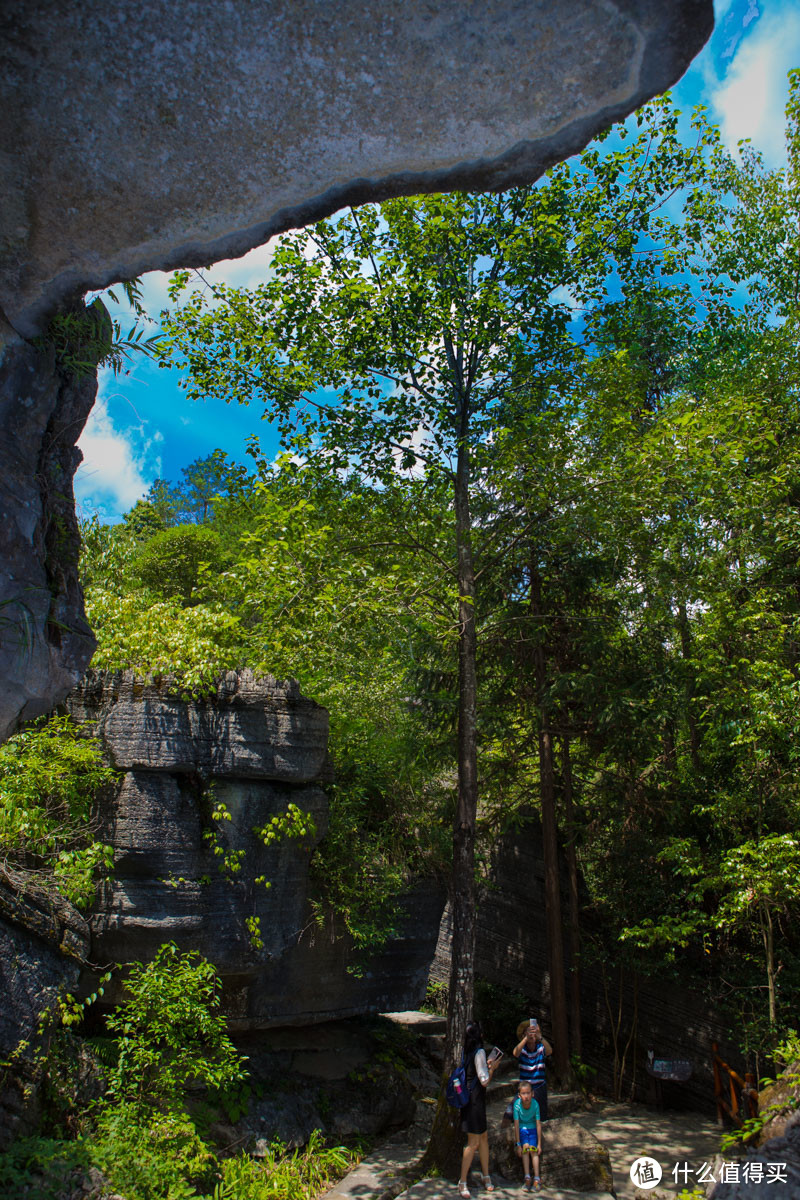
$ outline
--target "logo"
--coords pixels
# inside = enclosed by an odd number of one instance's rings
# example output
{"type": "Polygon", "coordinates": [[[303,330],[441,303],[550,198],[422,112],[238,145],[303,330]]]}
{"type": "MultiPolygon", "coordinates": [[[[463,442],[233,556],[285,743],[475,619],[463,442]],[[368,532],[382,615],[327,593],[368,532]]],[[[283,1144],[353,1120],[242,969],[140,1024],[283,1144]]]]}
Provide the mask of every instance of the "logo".
{"type": "Polygon", "coordinates": [[[630,1169],[630,1177],[633,1183],[640,1188],[648,1190],[654,1188],[662,1179],[662,1170],[660,1164],[654,1159],[643,1155],[632,1162],[630,1169]]]}

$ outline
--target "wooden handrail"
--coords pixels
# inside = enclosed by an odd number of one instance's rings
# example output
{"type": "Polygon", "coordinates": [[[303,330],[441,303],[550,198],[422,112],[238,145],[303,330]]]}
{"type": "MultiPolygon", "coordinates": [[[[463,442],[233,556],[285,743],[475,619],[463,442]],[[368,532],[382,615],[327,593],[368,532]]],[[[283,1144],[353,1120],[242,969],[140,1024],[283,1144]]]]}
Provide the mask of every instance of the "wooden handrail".
{"type": "Polygon", "coordinates": [[[744,1122],[758,1113],[758,1093],[754,1074],[750,1072],[745,1073],[744,1079],[718,1055],[718,1043],[712,1042],[712,1063],[718,1124],[723,1125],[725,1116],[740,1128],[744,1122]],[[726,1099],[722,1073],[727,1076],[727,1080],[730,1099],[726,1099]]]}

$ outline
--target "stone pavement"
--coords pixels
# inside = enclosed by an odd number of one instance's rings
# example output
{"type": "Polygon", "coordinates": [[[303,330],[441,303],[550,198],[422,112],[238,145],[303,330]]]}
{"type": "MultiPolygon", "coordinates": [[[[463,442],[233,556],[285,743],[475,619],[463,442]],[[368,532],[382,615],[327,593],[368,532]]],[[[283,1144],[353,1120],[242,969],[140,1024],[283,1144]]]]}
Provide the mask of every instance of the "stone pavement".
{"type": "MultiPolygon", "coordinates": [[[[645,1155],[656,1159],[661,1164],[663,1175],[656,1192],[674,1196],[687,1186],[683,1176],[677,1183],[671,1171],[676,1163],[687,1163],[697,1171],[705,1161],[713,1165],[719,1149],[721,1131],[713,1120],[698,1113],[666,1112],[649,1106],[608,1103],[589,1112],[573,1112],[573,1118],[605,1145],[610,1155],[615,1192],[619,1200],[630,1200],[638,1192],[630,1178],[630,1166],[635,1159],[645,1155]]],[[[638,1191],[639,1198],[652,1193],[638,1191]]],[[[690,1188],[694,1177],[689,1175],[690,1188]]]]}
{"type": "MultiPolygon", "coordinates": [[[[653,1107],[613,1103],[595,1104],[591,1111],[575,1111],[579,1097],[552,1095],[553,1109],[560,1107],[607,1148],[611,1162],[614,1191],[619,1200],[643,1200],[647,1197],[675,1195],[687,1185],[683,1180],[676,1182],[671,1172],[675,1163],[687,1163],[697,1171],[705,1161],[712,1165],[719,1151],[720,1131],[712,1120],[697,1113],[664,1112],[653,1107]],[[662,1167],[662,1179],[654,1193],[635,1189],[629,1173],[634,1159],[645,1155],[656,1159],[662,1167]]],[[[327,1200],[459,1200],[454,1180],[429,1178],[408,1186],[408,1175],[426,1147],[435,1106],[431,1099],[417,1102],[417,1118],[413,1125],[379,1145],[349,1174],[324,1195],[327,1200]]],[[[470,1175],[470,1189],[473,1200],[486,1196],[487,1200],[519,1200],[530,1195],[522,1189],[521,1179],[505,1180],[494,1172],[495,1192],[485,1193],[476,1169],[470,1175]]],[[[444,1042],[445,1019],[417,1012],[385,1014],[418,1035],[444,1042]]],[[[546,1168],[546,1125],[542,1169],[544,1186],[540,1195],[548,1200],[609,1200],[609,1193],[547,1187],[546,1168]]],[[[516,1090],[516,1083],[497,1078],[493,1083],[491,1106],[505,1103],[516,1090]]],[[[693,1175],[687,1178],[691,1187],[693,1175]]]]}
{"type": "MultiPolygon", "coordinates": [[[[485,1192],[477,1177],[470,1180],[470,1193],[473,1200],[525,1200],[539,1196],[548,1200],[610,1200],[608,1193],[580,1191],[555,1188],[544,1188],[538,1193],[525,1191],[519,1181],[510,1182],[502,1180],[497,1176],[492,1176],[496,1188],[493,1193],[485,1192]]],[[[401,1195],[397,1200],[459,1200],[458,1189],[452,1180],[426,1179],[414,1185],[401,1195]]]]}
{"type": "Polygon", "coordinates": [[[417,1107],[418,1118],[410,1128],[393,1136],[376,1148],[353,1170],[324,1195],[323,1200],[393,1200],[408,1187],[408,1177],[403,1174],[404,1170],[410,1170],[420,1158],[427,1142],[432,1122],[434,1104],[419,1100],[417,1107]]]}
{"type": "MultiPolygon", "coordinates": [[[[663,1175],[656,1194],[676,1195],[686,1184],[682,1181],[677,1184],[671,1173],[675,1162],[686,1162],[697,1171],[705,1161],[713,1164],[719,1148],[719,1129],[713,1121],[697,1113],[662,1112],[645,1106],[608,1103],[592,1111],[573,1114],[574,1119],[607,1146],[611,1159],[615,1192],[619,1200],[641,1199],[653,1193],[637,1192],[629,1174],[631,1163],[643,1154],[653,1157],[661,1164],[663,1175]]],[[[418,1159],[424,1147],[430,1122],[423,1117],[408,1130],[389,1139],[364,1159],[361,1164],[326,1194],[325,1200],[428,1200],[459,1200],[455,1182],[442,1179],[425,1179],[408,1188],[402,1172],[418,1159]]],[[[571,1191],[547,1186],[545,1161],[543,1160],[544,1187],[540,1195],[548,1200],[608,1200],[608,1193],[571,1191]]],[[[526,1197],[519,1180],[507,1181],[494,1174],[495,1200],[526,1197]]],[[[469,1182],[473,1199],[486,1195],[474,1171],[469,1182]]]]}

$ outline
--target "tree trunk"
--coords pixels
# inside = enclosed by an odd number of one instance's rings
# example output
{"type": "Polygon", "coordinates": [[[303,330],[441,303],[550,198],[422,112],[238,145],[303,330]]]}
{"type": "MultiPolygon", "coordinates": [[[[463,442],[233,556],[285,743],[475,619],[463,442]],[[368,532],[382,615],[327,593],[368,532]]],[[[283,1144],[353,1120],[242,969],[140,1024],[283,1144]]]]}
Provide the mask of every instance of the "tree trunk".
{"type": "Polygon", "coordinates": [[[471,519],[469,499],[470,460],[464,420],[459,447],[454,500],[457,545],[459,637],[458,788],[458,802],[453,831],[453,856],[450,895],[452,918],[451,966],[448,1005],[448,1023],[444,1062],[444,1073],[431,1135],[420,1169],[426,1174],[434,1166],[447,1175],[452,1173],[460,1158],[461,1136],[456,1113],[446,1105],[444,1083],[451,1072],[460,1061],[466,1025],[473,1015],[475,939],[475,833],[478,797],[477,762],[477,638],[475,616],[475,578],[471,539],[471,519]]]}
{"type": "Polygon", "coordinates": [[[777,1026],[776,977],[774,954],[774,932],[771,914],[768,904],[761,903],[761,918],[762,936],[764,944],[767,971],[768,989],[769,1021],[772,1028],[777,1026]]]}
{"type": "Polygon", "coordinates": [[[566,828],[566,855],[569,879],[569,932],[570,954],[570,994],[571,1052],[581,1059],[582,1054],[580,979],[580,913],[577,860],[575,845],[576,834],[574,812],[570,749],[570,740],[566,735],[562,740],[562,769],[564,812],[566,828]]]}
{"type": "MultiPolygon", "coordinates": [[[[555,780],[552,734],[546,696],[546,663],[543,633],[537,629],[534,656],[534,663],[538,705],[538,738],[545,893],[545,916],[550,984],[553,1065],[559,1080],[566,1081],[569,1074],[569,1046],[564,973],[563,942],[558,862],[555,780]]],[[[541,616],[541,579],[533,562],[531,566],[530,609],[534,617],[541,616]]]]}
{"type": "Polygon", "coordinates": [[[681,599],[678,603],[678,611],[677,622],[681,645],[681,652],[687,675],[684,690],[687,726],[688,730],[690,754],[693,770],[700,771],[700,739],[694,712],[694,686],[690,669],[692,649],[691,633],[685,601],[681,599]]]}

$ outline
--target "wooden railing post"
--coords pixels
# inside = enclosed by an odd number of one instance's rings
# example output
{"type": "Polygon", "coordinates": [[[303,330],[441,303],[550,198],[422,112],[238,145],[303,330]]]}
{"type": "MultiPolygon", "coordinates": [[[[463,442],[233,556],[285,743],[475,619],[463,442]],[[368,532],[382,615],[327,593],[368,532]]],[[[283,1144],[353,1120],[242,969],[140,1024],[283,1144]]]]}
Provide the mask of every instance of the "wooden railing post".
{"type": "Polygon", "coordinates": [[[739,1108],[738,1098],[736,1092],[733,1074],[729,1072],[730,1107],[730,1114],[732,1118],[736,1123],[740,1123],[738,1116],[739,1108]]]}
{"type": "Polygon", "coordinates": [[[712,1042],[712,1059],[714,1086],[718,1124],[723,1126],[726,1113],[736,1125],[742,1126],[747,1119],[757,1115],[758,1111],[758,1095],[754,1074],[747,1072],[744,1079],[718,1055],[718,1043],[712,1042]],[[723,1083],[723,1072],[728,1078],[730,1100],[726,1099],[723,1083]]]}
{"type": "Polygon", "coordinates": [[[742,1091],[743,1114],[745,1119],[749,1119],[758,1115],[759,1105],[758,1091],[756,1085],[756,1076],[752,1073],[748,1071],[745,1075],[745,1087],[742,1091]]]}
{"type": "Polygon", "coordinates": [[[722,1084],[720,1071],[718,1063],[718,1044],[712,1041],[712,1060],[714,1084],[714,1089],[717,1111],[717,1121],[718,1125],[723,1126],[724,1122],[724,1111],[722,1103],[722,1084]]]}

